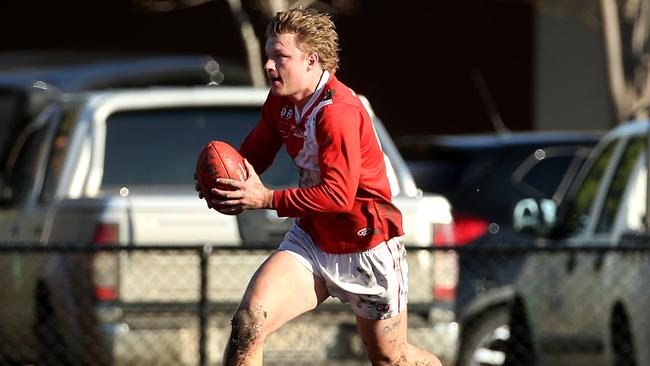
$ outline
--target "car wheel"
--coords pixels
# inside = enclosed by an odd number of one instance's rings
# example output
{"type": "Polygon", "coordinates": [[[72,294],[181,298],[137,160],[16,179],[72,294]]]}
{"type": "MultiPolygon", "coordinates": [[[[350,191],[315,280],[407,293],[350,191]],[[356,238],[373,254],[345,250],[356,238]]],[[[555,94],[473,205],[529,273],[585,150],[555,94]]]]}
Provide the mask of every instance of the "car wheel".
{"type": "Polygon", "coordinates": [[[509,325],[510,335],[509,339],[506,343],[506,360],[503,366],[534,366],[538,365],[537,355],[534,348],[532,335],[526,313],[523,304],[518,301],[514,301],[509,310],[509,325]]]}
{"type": "Polygon", "coordinates": [[[61,332],[62,327],[56,316],[54,308],[47,288],[44,284],[39,283],[36,290],[36,323],[34,326],[34,333],[40,344],[39,355],[40,364],[45,365],[77,365],[79,363],[71,357],[72,355],[65,343],[64,338],[61,332]]]}
{"type": "Polygon", "coordinates": [[[636,366],[636,354],[629,322],[627,317],[622,309],[617,309],[613,314],[610,325],[612,346],[614,361],[614,366],[636,366]]]}
{"type": "Polygon", "coordinates": [[[482,315],[477,319],[469,323],[466,329],[463,333],[461,344],[461,349],[457,366],[481,366],[504,365],[506,360],[506,345],[510,338],[510,331],[508,323],[508,313],[506,308],[497,308],[482,315]]]}

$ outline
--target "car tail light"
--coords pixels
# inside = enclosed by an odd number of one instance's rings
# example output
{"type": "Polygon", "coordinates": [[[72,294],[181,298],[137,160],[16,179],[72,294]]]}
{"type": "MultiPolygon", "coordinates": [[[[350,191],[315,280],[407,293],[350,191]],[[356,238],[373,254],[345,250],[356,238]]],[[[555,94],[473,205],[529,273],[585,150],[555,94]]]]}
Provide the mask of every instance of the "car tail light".
{"type": "Polygon", "coordinates": [[[433,231],[433,246],[449,246],[453,245],[454,241],[454,227],[453,223],[438,223],[434,224],[433,231]]]}
{"type": "Polygon", "coordinates": [[[479,217],[467,214],[459,213],[453,213],[453,224],[436,224],[434,227],[433,245],[442,247],[447,246],[460,246],[465,245],[487,233],[490,224],[485,220],[479,217]]]}
{"type": "Polygon", "coordinates": [[[451,302],[455,300],[456,296],[456,290],[457,286],[455,284],[450,286],[435,286],[434,288],[433,295],[435,300],[438,301],[451,302]]]}
{"type": "MultiPolygon", "coordinates": [[[[99,301],[104,301],[108,302],[117,300],[118,268],[118,254],[114,252],[98,250],[95,254],[93,260],[93,278],[95,299],[99,301]]],[[[117,224],[103,223],[99,223],[95,228],[93,236],[93,244],[97,246],[112,245],[116,245],[119,241],[119,227],[117,224]]]]}
{"type": "MultiPolygon", "coordinates": [[[[487,221],[481,218],[468,214],[453,212],[453,224],[436,224],[434,227],[433,245],[440,248],[448,247],[452,248],[465,245],[485,234],[488,230],[489,225],[487,221]]],[[[434,265],[434,281],[433,296],[436,301],[451,302],[455,301],[458,280],[459,266],[458,253],[454,250],[441,250],[435,250],[433,255],[434,265]]]]}
{"type": "Polygon", "coordinates": [[[99,245],[106,245],[117,244],[119,240],[119,225],[117,224],[100,223],[95,226],[95,228],[92,239],[94,244],[99,245]]]}
{"type": "Polygon", "coordinates": [[[454,230],[453,228],[454,245],[461,246],[466,244],[482,236],[488,231],[489,223],[485,220],[476,216],[460,213],[454,213],[454,230]]]}
{"type": "Polygon", "coordinates": [[[456,252],[451,249],[454,245],[454,229],[455,227],[453,223],[435,224],[433,228],[433,246],[441,248],[450,247],[451,250],[438,249],[433,252],[433,296],[435,301],[448,302],[453,302],[455,298],[456,287],[458,280],[458,257],[456,252]]]}
{"type": "Polygon", "coordinates": [[[456,295],[456,289],[458,281],[459,263],[458,254],[453,250],[435,250],[433,253],[433,296],[435,301],[454,302],[456,295]]]}

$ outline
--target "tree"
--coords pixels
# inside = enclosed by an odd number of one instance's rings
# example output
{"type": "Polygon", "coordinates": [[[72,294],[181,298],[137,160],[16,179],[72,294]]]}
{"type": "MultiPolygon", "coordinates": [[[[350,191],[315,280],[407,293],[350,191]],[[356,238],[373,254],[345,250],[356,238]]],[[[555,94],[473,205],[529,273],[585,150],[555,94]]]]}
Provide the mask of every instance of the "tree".
{"type": "MultiPolygon", "coordinates": [[[[245,46],[248,68],[253,85],[258,86],[266,86],[266,79],[260,64],[262,58],[261,45],[259,39],[255,33],[251,18],[248,13],[241,0],[226,0],[233,16],[237,21],[239,28],[241,38],[245,46]]],[[[132,0],[134,5],[147,11],[160,12],[167,12],[202,5],[209,2],[218,0],[132,0]]],[[[264,14],[266,18],[271,18],[276,12],[293,7],[309,7],[318,1],[314,0],[300,0],[296,1],[282,0],[248,0],[248,5],[259,10],[264,14]]]]}
{"type": "Polygon", "coordinates": [[[610,91],[617,113],[618,123],[633,117],[642,117],[648,115],[648,104],[650,100],[650,5],[650,0],[601,0],[600,4],[603,18],[603,36],[608,67],[608,74],[610,86],[610,91]]]}
{"type": "Polygon", "coordinates": [[[589,0],[543,0],[545,10],[560,16],[570,16],[580,20],[591,29],[601,34],[604,48],[610,96],[616,115],[616,124],[632,118],[641,117],[649,112],[647,106],[650,101],[650,0],[601,0],[597,1],[589,0]]]}

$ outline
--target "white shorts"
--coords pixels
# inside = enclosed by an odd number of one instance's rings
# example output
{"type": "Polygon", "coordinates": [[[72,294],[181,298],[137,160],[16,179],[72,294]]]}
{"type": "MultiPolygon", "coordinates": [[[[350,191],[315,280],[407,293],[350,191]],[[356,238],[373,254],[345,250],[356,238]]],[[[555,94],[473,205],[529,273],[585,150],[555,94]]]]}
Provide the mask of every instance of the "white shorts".
{"type": "Polygon", "coordinates": [[[287,251],[313,273],[323,279],[326,285],[329,295],[338,298],[344,303],[350,303],[355,314],[367,319],[377,320],[386,319],[398,314],[406,308],[408,289],[406,251],[399,238],[394,238],[380,244],[369,250],[357,253],[335,254],[326,253],[318,248],[307,233],[295,223],[279,246],[279,250],[287,251]]]}

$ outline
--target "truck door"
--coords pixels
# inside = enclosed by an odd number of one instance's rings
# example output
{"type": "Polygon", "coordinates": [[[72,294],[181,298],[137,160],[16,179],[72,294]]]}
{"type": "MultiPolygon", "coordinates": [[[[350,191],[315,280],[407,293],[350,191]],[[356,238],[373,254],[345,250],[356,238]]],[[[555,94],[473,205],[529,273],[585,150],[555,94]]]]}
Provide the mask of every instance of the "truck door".
{"type": "Polygon", "coordinates": [[[593,365],[604,364],[606,360],[604,356],[607,345],[607,337],[609,320],[606,301],[612,290],[606,287],[604,279],[606,270],[604,264],[606,260],[615,254],[608,250],[615,246],[612,233],[614,225],[631,173],[638,162],[645,143],[645,138],[637,137],[624,141],[624,147],[613,161],[611,173],[602,179],[602,188],[599,192],[599,198],[594,200],[597,207],[590,221],[588,232],[584,240],[578,240],[574,243],[579,250],[581,246],[590,246],[593,250],[576,252],[574,268],[566,278],[571,285],[567,287],[566,299],[567,316],[574,320],[574,326],[571,330],[577,340],[581,342],[578,349],[582,354],[586,363],[593,365]]]}
{"type": "MultiPolygon", "coordinates": [[[[58,107],[51,105],[42,112],[33,123],[27,125],[13,142],[13,146],[5,162],[0,190],[2,194],[0,201],[0,245],[14,244],[18,246],[22,244],[33,244],[39,242],[40,234],[36,229],[42,226],[40,218],[33,217],[34,202],[42,181],[45,158],[47,154],[52,128],[52,122],[58,115],[58,107]]],[[[15,345],[14,349],[32,350],[37,344],[32,332],[34,313],[35,288],[43,257],[40,253],[13,251],[11,252],[0,252],[0,268],[11,269],[0,271],[0,304],[0,319],[7,334],[0,330],[0,338],[6,344],[15,345]]]]}
{"type": "Polygon", "coordinates": [[[581,248],[602,245],[602,238],[594,235],[594,224],[604,204],[603,194],[607,191],[617,159],[620,154],[620,140],[612,140],[600,152],[577,185],[565,204],[570,203],[565,216],[567,223],[566,228],[567,240],[553,243],[558,246],[558,250],[536,255],[537,276],[545,279],[535,281],[535,285],[544,286],[533,290],[540,295],[538,312],[540,317],[538,338],[547,364],[566,364],[569,360],[580,364],[601,365],[596,360],[601,360],[602,346],[601,340],[589,330],[593,327],[594,316],[599,311],[602,288],[599,283],[601,278],[599,271],[595,271],[593,262],[598,252],[581,250],[581,248]]]}

